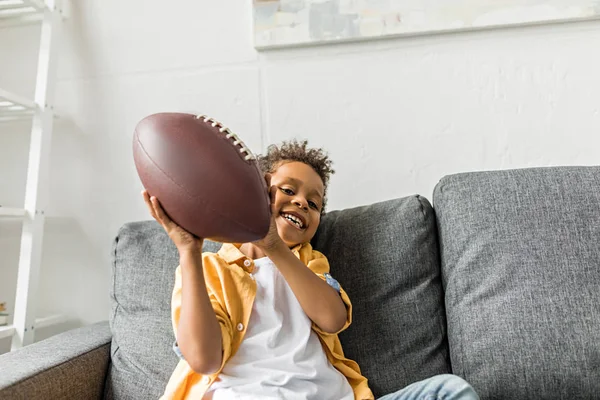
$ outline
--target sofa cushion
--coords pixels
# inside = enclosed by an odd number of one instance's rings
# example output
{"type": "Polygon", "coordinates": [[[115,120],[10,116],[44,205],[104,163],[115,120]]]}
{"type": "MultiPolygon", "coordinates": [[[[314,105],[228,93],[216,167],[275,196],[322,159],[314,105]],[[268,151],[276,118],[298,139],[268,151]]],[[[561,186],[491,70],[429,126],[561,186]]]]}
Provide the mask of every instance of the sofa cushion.
{"type": "Polygon", "coordinates": [[[325,216],[313,241],[314,247],[329,258],[332,276],[337,279],[348,293],[353,305],[353,324],[339,336],[346,356],[357,361],[376,397],[395,391],[413,382],[450,371],[448,356],[443,300],[434,214],[429,202],[421,196],[412,196],[357,208],[331,212],[325,216]]]}
{"type": "Polygon", "coordinates": [[[453,372],[468,380],[484,399],[597,399],[600,388],[600,167],[556,167],[461,174],[444,177],[435,189],[434,202],[439,229],[450,350],[453,372]]]}
{"type": "MultiPolygon", "coordinates": [[[[115,399],[156,399],[162,396],[167,383],[179,359],[173,351],[174,335],[172,330],[170,302],[175,278],[175,270],[179,262],[178,252],[166,233],[154,220],[125,224],[120,230],[114,242],[113,267],[112,274],[110,327],[113,335],[111,346],[111,366],[107,380],[107,392],[115,399]]],[[[221,245],[205,240],[204,249],[208,251],[217,251],[221,245]]]]}
{"type": "MultiPolygon", "coordinates": [[[[341,336],[346,355],[358,361],[376,396],[394,391],[414,381],[449,371],[441,282],[433,211],[426,199],[414,196],[348,210],[331,212],[324,217],[313,244],[330,258],[332,274],[346,289],[353,303],[353,324],[341,336]]],[[[111,369],[108,381],[114,399],[144,399],[160,397],[178,360],[172,349],[174,338],[170,317],[170,303],[178,257],[176,249],[156,222],[138,222],[124,225],[115,241],[114,250],[111,328],[113,332],[111,369]]],[[[217,251],[220,244],[205,242],[205,250],[217,251]]]]}

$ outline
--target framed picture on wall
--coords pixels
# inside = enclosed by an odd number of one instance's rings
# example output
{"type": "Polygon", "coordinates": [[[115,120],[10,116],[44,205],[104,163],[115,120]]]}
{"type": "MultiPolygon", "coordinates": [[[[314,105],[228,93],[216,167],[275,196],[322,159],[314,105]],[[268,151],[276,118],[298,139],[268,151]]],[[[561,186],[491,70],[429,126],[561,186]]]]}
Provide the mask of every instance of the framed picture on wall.
{"type": "Polygon", "coordinates": [[[551,23],[600,18],[600,0],[395,0],[253,0],[255,46],[260,49],[266,48],[318,44],[333,42],[362,40],[395,36],[405,36],[499,27],[551,23]]]}

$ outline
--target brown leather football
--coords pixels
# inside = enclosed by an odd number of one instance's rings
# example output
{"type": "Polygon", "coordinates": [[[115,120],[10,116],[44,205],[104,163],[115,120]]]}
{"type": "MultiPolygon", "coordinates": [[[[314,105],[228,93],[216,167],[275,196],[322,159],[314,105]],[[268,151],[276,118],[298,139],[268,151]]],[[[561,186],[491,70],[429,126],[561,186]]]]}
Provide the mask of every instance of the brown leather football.
{"type": "Polygon", "coordinates": [[[244,243],[261,239],[268,233],[271,218],[270,203],[266,182],[253,154],[237,136],[220,123],[209,117],[182,113],[159,113],[148,116],[138,123],[134,133],[133,146],[134,161],[142,183],[151,196],[157,197],[164,210],[173,221],[188,231],[200,237],[222,242],[244,243]]]}

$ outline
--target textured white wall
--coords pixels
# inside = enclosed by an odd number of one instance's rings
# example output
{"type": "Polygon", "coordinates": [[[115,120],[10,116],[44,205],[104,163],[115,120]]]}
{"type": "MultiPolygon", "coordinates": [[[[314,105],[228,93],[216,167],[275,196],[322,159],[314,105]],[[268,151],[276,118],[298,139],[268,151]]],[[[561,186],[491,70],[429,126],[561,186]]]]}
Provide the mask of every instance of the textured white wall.
{"type": "MultiPolygon", "coordinates": [[[[330,187],[330,209],[345,208],[416,193],[431,199],[432,188],[442,176],[456,172],[536,166],[598,164],[600,117],[600,22],[595,22],[402,39],[256,53],[252,48],[250,3],[227,0],[199,2],[188,0],[168,4],[159,0],[130,1],[105,0],[73,2],[70,18],[66,22],[56,102],[61,118],[56,124],[52,150],[50,204],[39,305],[43,312],[64,311],[83,324],[107,319],[111,240],[124,222],[149,218],[139,195],[141,188],[132,160],[131,142],[134,125],[147,114],[163,111],[201,112],[216,117],[238,132],[251,148],[261,152],[268,144],[297,136],[329,150],[337,170],[330,187]]],[[[32,92],[30,63],[34,56],[24,51],[21,43],[35,43],[35,29],[28,28],[23,42],[8,31],[0,31],[0,85],[26,95],[32,92]]],[[[22,125],[10,132],[5,126],[0,126],[0,166],[3,172],[0,182],[0,204],[21,202],[24,188],[17,183],[26,173],[16,154],[26,153],[28,127],[22,125]]],[[[0,223],[1,292],[12,303],[18,227],[0,223]]]]}
{"type": "Polygon", "coordinates": [[[268,139],[274,141],[290,136],[303,135],[330,149],[338,170],[331,190],[331,204],[336,207],[346,207],[417,192],[429,197],[435,184],[443,175],[465,171],[565,164],[598,164],[600,116],[600,51],[600,22],[587,24],[544,27],[398,40],[347,46],[268,53],[262,62],[265,84],[268,139]]]}

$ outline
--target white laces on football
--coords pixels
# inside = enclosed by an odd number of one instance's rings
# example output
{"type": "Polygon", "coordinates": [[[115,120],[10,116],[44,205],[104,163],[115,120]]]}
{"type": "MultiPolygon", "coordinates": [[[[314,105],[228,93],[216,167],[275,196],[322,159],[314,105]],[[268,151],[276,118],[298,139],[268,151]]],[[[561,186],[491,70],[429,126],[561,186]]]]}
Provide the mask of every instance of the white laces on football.
{"type": "Polygon", "coordinates": [[[248,161],[257,159],[254,155],[250,150],[238,136],[234,133],[229,130],[229,128],[225,127],[219,122],[205,115],[197,115],[195,119],[203,119],[204,122],[209,123],[214,127],[218,127],[221,133],[226,133],[226,139],[233,139],[233,144],[236,146],[240,146],[239,152],[245,154],[244,160],[248,161]]]}

